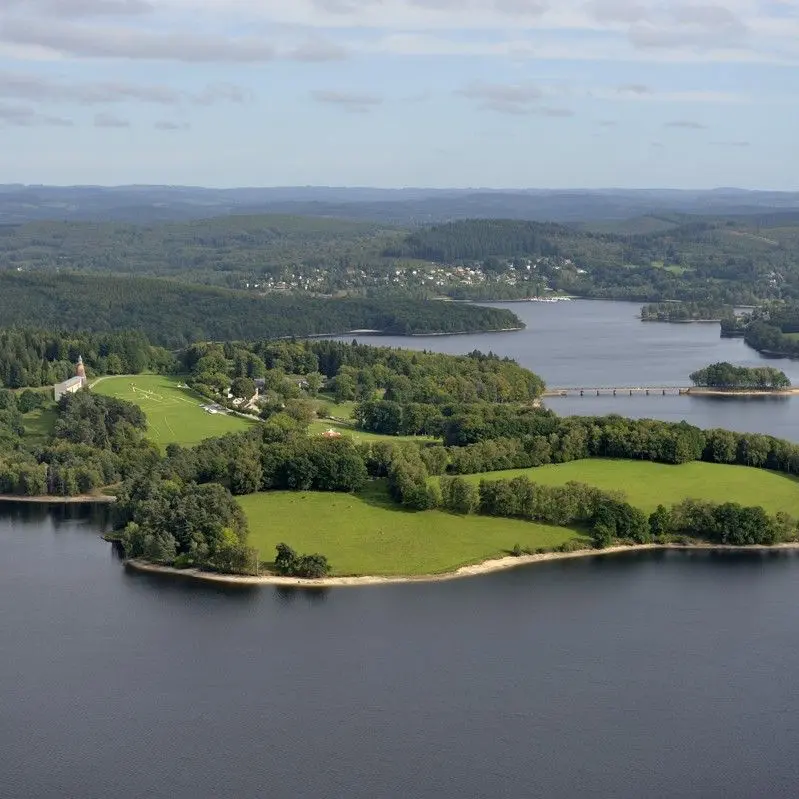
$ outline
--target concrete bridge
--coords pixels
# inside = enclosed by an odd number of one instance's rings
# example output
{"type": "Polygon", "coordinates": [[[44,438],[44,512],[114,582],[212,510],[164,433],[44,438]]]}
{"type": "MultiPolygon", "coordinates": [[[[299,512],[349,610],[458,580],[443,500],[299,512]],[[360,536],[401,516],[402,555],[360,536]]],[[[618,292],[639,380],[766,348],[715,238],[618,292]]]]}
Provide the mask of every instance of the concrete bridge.
{"type": "Polygon", "coordinates": [[[653,395],[664,396],[668,395],[677,396],[690,394],[690,387],[672,386],[641,386],[631,387],[595,386],[593,387],[553,387],[546,390],[542,396],[547,397],[586,396],[648,396],[653,395]]]}

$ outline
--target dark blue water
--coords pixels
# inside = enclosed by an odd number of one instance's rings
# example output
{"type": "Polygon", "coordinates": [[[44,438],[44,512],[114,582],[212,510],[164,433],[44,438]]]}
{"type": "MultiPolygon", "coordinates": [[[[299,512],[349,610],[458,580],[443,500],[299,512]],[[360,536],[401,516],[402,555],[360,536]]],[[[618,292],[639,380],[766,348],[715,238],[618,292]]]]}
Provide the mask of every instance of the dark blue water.
{"type": "MultiPolygon", "coordinates": [[[[799,361],[763,358],[740,339],[721,339],[718,324],[671,324],[643,323],[638,318],[641,304],[597,301],[576,301],[553,304],[537,303],[498,303],[494,305],[511,309],[526,323],[526,329],[519,332],[421,337],[360,336],[362,342],[461,354],[477,349],[510,357],[541,375],[549,386],[690,386],[689,373],[715,362],[726,361],[745,366],[771,365],[784,370],[795,385],[799,385],[799,361]]],[[[759,432],[799,441],[799,397],[741,399],[697,397],[621,395],[550,398],[545,403],[562,415],[598,415],[617,413],[630,417],[688,421],[702,428],[725,427],[743,432],[759,432]]]]}
{"type": "Polygon", "coordinates": [[[127,572],[97,533],[100,520],[24,509],[0,515],[0,794],[6,799],[272,797],[444,797],[793,797],[798,790],[799,636],[799,559],[789,554],[646,554],[560,562],[456,582],[304,592],[222,588],[127,572]]]}

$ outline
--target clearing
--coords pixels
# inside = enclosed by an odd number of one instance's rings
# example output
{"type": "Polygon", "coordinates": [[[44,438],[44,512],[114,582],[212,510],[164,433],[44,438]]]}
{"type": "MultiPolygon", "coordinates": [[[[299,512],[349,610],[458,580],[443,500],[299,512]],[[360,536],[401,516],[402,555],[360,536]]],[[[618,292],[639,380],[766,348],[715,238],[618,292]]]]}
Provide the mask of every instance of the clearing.
{"type": "Polygon", "coordinates": [[[752,467],[695,462],[679,465],[671,465],[640,461],[599,459],[588,459],[534,468],[465,475],[466,479],[476,483],[483,479],[507,479],[523,475],[535,482],[548,485],[562,485],[572,480],[607,490],[622,490],[632,504],[649,513],[661,503],[668,506],[689,498],[700,499],[720,503],[734,501],[746,506],[761,505],[768,513],[785,512],[799,518],[799,480],[791,476],[752,467]]]}
{"type": "Polygon", "coordinates": [[[236,498],[247,514],[250,528],[250,544],[257,548],[261,561],[269,561],[274,557],[276,545],[284,541],[300,553],[321,553],[328,557],[334,575],[419,575],[448,572],[463,566],[507,555],[515,544],[533,549],[553,547],[581,536],[574,530],[517,520],[472,516],[464,517],[437,511],[414,512],[403,510],[390,499],[384,481],[374,481],[357,494],[282,491],[249,495],[236,498]]]}
{"type": "Polygon", "coordinates": [[[225,414],[211,414],[200,407],[208,401],[184,386],[183,379],[171,376],[144,374],[108,377],[99,380],[93,384],[92,390],[99,394],[116,397],[139,405],[146,414],[149,438],[163,448],[168,444],[175,443],[185,446],[192,446],[205,439],[243,430],[255,423],[243,418],[225,414]]]}

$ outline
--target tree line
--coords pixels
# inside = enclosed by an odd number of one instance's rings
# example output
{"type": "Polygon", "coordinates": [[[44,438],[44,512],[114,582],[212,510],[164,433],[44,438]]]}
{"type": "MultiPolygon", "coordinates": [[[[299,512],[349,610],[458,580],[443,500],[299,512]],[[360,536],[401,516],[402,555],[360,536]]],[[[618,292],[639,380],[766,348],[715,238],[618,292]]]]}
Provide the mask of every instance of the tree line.
{"type": "Polygon", "coordinates": [[[665,302],[644,305],[641,310],[641,321],[676,322],[703,321],[718,321],[733,314],[733,308],[727,305],[719,304],[706,304],[695,302],[665,302]]]}
{"type": "Polygon", "coordinates": [[[570,482],[563,486],[549,486],[538,484],[524,476],[503,480],[483,480],[477,485],[461,477],[445,477],[440,479],[440,492],[444,509],[457,514],[479,513],[484,515],[517,518],[564,526],[576,525],[589,529],[594,547],[604,548],[616,541],[644,544],[653,542],[666,543],[673,541],[679,535],[725,545],[767,545],[796,540],[798,532],[797,522],[786,514],[768,515],[761,506],[748,507],[732,502],[720,504],[688,499],[669,508],[661,505],[649,515],[629,504],[621,493],[605,491],[576,482],[570,482]]]}

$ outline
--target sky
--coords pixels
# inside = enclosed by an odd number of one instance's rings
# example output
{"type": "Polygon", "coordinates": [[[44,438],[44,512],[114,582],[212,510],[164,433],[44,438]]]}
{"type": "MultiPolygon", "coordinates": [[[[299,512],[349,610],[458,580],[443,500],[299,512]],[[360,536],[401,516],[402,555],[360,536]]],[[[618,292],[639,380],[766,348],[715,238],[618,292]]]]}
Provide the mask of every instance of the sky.
{"type": "Polygon", "coordinates": [[[345,0],[0,0],[0,183],[90,184],[113,185],[137,183],[221,186],[330,185],[456,187],[634,187],[799,189],[799,0],[345,0]]]}

